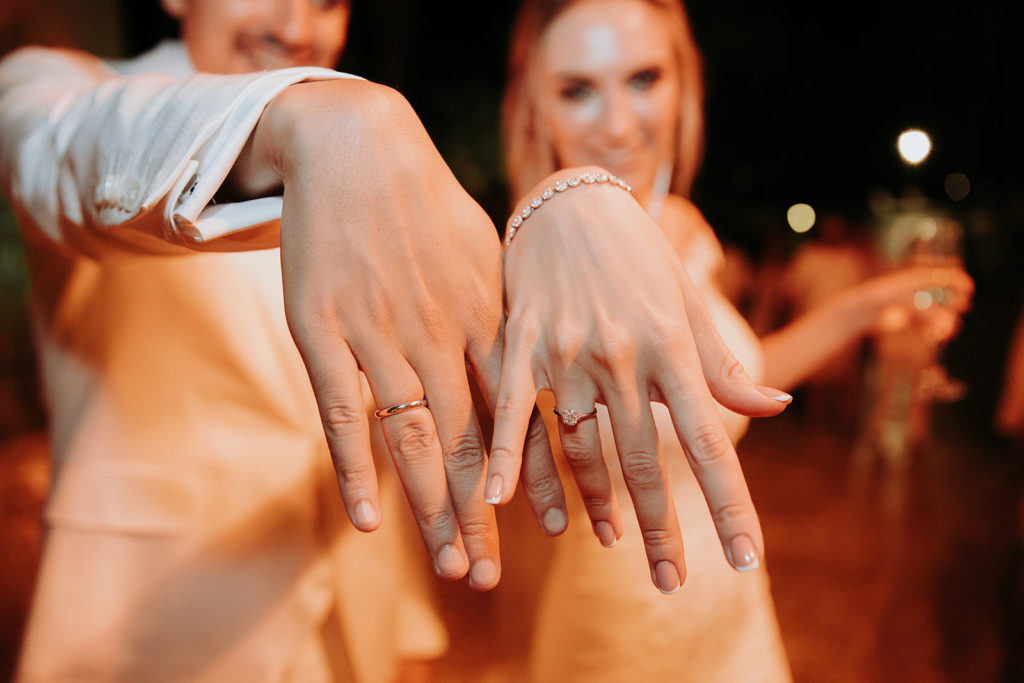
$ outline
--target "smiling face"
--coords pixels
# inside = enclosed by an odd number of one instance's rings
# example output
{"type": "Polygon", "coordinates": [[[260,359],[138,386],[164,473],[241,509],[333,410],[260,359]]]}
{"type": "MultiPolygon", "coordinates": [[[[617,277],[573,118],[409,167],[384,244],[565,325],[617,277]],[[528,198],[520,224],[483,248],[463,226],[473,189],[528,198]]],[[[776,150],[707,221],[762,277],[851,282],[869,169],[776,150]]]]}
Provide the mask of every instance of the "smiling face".
{"type": "Polygon", "coordinates": [[[550,142],[560,166],[600,165],[629,182],[641,203],[648,204],[660,166],[670,167],[675,153],[679,122],[680,82],[675,51],[660,10],[641,0],[595,0],[572,4],[552,21],[539,40],[537,60],[539,95],[537,105],[538,123],[550,142]]]}
{"type": "Polygon", "coordinates": [[[351,4],[346,0],[162,0],[165,10],[181,22],[181,33],[194,66],[199,71],[214,73],[239,73],[297,66],[334,67],[344,45],[351,4]]]}

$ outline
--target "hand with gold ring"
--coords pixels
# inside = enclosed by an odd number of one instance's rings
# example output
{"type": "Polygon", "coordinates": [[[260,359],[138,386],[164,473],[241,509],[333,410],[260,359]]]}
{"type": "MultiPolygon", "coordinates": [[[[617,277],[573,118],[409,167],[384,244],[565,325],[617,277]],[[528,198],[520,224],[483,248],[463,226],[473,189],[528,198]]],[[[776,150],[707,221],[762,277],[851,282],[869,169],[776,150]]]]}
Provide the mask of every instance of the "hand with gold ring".
{"type": "Polygon", "coordinates": [[[583,413],[570,408],[566,408],[560,409],[556,406],[552,412],[559,417],[563,425],[567,427],[574,427],[582,420],[589,418],[596,417],[597,411],[595,405],[591,411],[583,413]]]}
{"type": "Polygon", "coordinates": [[[596,402],[607,406],[622,469],[644,538],[652,580],[663,591],[675,590],[685,577],[682,539],[661,456],[651,402],[665,402],[712,512],[728,560],[739,569],[754,567],[764,549],[760,526],[732,445],[723,428],[713,398],[734,411],[757,417],[780,413],[790,399],[784,393],[757,385],[744,371],[717,334],[695,288],[661,232],[632,196],[605,183],[564,193],[532,215],[507,250],[504,271],[508,314],[504,360],[488,478],[488,499],[502,504],[511,497],[520,470],[539,467],[521,447],[532,408],[541,391],[552,391],[560,419],[558,429],[564,456],[572,471],[598,540],[608,546],[623,532],[613,487],[602,454],[597,420],[588,419],[596,402]]]}
{"type": "MultiPolygon", "coordinates": [[[[287,88],[267,106],[238,165],[265,170],[265,182],[283,184],[281,248],[287,321],[309,373],[348,516],[359,530],[371,531],[383,523],[360,371],[366,377],[385,440],[438,575],[452,580],[468,574],[470,586],[484,591],[496,585],[501,574],[495,510],[484,501],[486,446],[470,389],[473,385],[492,407],[496,401],[504,337],[500,243],[492,222],[456,181],[405,98],[387,87],[355,79],[301,83],[287,88]]],[[[531,444],[547,451],[548,443],[534,438],[531,444]]],[[[544,435],[540,419],[533,434],[544,435]]]]}
{"type": "Polygon", "coordinates": [[[380,419],[402,413],[416,408],[425,407],[428,405],[425,398],[394,405],[386,408],[375,410],[375,417],[380,419]]]}

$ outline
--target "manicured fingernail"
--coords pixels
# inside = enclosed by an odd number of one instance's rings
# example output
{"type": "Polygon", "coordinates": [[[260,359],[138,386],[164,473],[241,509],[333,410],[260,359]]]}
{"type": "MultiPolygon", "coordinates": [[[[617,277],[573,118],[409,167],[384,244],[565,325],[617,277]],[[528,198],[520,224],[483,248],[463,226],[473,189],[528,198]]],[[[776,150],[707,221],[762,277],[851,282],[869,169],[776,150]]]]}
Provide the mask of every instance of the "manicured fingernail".
{"type": "Polygon", "coordinates": [[[478,589],[490,589],[498,582],[499,576],[498,568],[494,562],[488,559],[481,559],[472,565],[469,575],[469,582],[472,587],[478,589]]]}
{"type": "Polygon", "coordinates": [[[786,403],[791,402],[793,398],[790,394],[768,387],[758,386],[758,391],[767,397],[782,403],[786,403]]]}
{"type": "Polygon", "coordinates": [[[559,508],[551,508],[544,514],[542,522],[543,526],[546,533],[553,535],[561,534],[567,527],[567,518],[565,513],[559,508]]]}
{"type": "Polygon", "coordinates": [[[368,500],[363,500],[358,503],[353,511],[353,520],[355,525],[361,529],[367,529],[374,528],[380,523],[380,517],[375,507],[368,500]]]}
{"type": "Polygon", "coordinates": [[[667,594],[673,594],[678,590],[681,584],[679,574],[674,564],[670,561],[666,560],[662,560],[655,565],[652,571],[652,578],[655,584],[662,593],[667,594]]]}
{"type": "Polygon", "coordinates": [[[733,567],[741,572],[756,570],[759,566],[759,558],[757,550],[751,538],[745,534],[739,534],[730,541],[730,547],[733,567]]]}
{"type": "Polygon", "coordinates": [[[492,504],[497,504],[501,501],[501,497],[503,492],[503,487],[504,483],[501,475],[496,473],[491,476],[488,482],[485,495],[485,502],[492,504]]]}
{"type": "Polygon", "coordinates": [[[599,521],[594,524],[594,533],[598,538],[602,546],[609,548],[615,546],[617,542],[616,534],[612,525],[606,521],[599,521]]]}
{"type": "Polygon", "coordinates": [[[446,544],[441,549],[436,558],[436,571],[438,575],[447,578],[457,578],[465,575],[467,559],[451,544],[446,544]]]}

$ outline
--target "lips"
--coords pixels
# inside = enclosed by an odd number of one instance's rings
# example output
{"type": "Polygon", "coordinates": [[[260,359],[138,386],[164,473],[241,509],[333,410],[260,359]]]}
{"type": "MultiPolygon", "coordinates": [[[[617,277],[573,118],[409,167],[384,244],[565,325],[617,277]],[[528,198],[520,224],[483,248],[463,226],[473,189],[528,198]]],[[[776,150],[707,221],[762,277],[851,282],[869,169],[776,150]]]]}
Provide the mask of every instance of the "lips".
{"type": "Polygon", "coordinates": [[[287,68],[305,65],[309,63],[309,50],[305,48],[288,46],[268,37],[245,39],[239,47],[239,51],[253,67],[257,71],[287,68]]]}

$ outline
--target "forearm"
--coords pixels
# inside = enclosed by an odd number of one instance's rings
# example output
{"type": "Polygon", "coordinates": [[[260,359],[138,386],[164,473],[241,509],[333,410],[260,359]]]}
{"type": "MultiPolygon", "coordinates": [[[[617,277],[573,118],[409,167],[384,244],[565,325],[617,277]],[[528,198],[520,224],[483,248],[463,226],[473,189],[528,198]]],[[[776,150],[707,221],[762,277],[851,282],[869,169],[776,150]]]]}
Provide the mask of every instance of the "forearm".
{"type": "Polygon", "coordinates": [[[867,306],[854,296],[841,294],[813,309],[784,327],[762,338],[765,366],[764,383],[785,390],[791,389],[799,385],[822,368],[831,360],[862,339],[872,328],[876,319],[867,306]]]}

